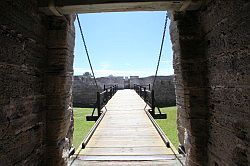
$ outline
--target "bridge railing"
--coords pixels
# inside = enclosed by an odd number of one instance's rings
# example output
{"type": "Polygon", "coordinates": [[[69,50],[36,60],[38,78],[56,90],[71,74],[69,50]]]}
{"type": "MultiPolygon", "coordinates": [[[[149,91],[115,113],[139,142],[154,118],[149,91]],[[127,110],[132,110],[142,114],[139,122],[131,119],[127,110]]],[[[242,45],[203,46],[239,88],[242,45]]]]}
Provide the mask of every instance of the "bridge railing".
{"type": "Polygon", "coordinates": [[[150,84],[145,86],[134,84],[134,89],[137,93],[151,108],[149,111],[152,116],[156,119],[166,119],[166,114],[161,113],[160,108],[156,105],[155,94],[154,89],[150,90],[150,84]],[[160,114],[156,114],[155,109],[157,109],[159,113],[160,114]]]}
{"type": "MultiPolygon", "coordinates": [[[[154,114],[155,110],[155,105],[154,90],[150,90],[150,88],[146,89],[148,88],[145,86],[134,84],[134,89],[141,98],[150,106],[152,110],[151,111],[152,114],[154,114]]],[[[150,85],[147,86],[150,87],[150,85]]]]}
{"type": "Polygon", "coordinates": [[[101,92],[97,92],[97,102],[98,116],[102,115],[101,114],[101,110],[113,96],[117,91],[118,89],[118,85],[113,85],[115,86],[112,86],[108,88],[104,87],[104,91],[100,93],[101,92]]]}
{"type": "Polygon", "coordinates": [[[114,85],[109,87],[108,88],[104,86],[104,90],[101,92],[97,92],[97,98],[96,103],[91,115],[90,116],[86,116],[86,120],[89,121],[95,121],[100,117],[102,113],[102,109],[113,96],[117,91],[118,89],[118,85],[114,85]],[[97,108],[97,116],[94,116],[94,113],[97,108]]]}

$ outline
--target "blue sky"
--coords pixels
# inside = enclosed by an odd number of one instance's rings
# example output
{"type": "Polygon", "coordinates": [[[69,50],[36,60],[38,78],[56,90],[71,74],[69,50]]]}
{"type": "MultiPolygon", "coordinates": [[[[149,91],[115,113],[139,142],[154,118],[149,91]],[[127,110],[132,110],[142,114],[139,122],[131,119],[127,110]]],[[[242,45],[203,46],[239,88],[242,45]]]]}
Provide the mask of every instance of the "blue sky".
{"type": "MultiPolygon", "coordinates": [[[[126,76],[137,75],[141,77],[154,75],[157,63],[163,29],[165,16],[165,12],[122,12],[118,13],[107,13],[85,14],[79,15],[88,48],[89,53],[95,73],[97,77],[112,75],[117,76],[126,76]]],[[[83,46],[77,21],[75,21],[76,33],[74,67],[74,75],[80,75],[85,72],[90,71],[90,69],[83,46]]],[[[172,52],[169,32],[169,28],[167,28],[166,36],[158,75],[169,75],[173,74],[172,59],[172,52]]],[[[169,19],[168,24],[169,26],[169,19]]]]}

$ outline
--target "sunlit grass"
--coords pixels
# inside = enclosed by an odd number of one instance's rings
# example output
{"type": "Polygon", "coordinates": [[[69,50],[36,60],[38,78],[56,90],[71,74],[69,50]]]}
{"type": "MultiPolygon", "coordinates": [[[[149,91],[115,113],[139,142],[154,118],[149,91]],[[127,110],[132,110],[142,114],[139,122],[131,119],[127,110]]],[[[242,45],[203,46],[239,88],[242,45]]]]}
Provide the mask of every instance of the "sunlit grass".
{"type": "Polygon", "coordinates": [[[177,129],[176,118],[177,120],[176,111],[177,110],[176,106],[172,107],[165,107],[160,109],[162,113],[166,113],[167,115],[167,119],[158,119],[156,120],[158,124],[170,140],[175,147],[176,148],[178,148],[179,143],[177,135],[177,129]]]}
{"type": "Polygon", "coordinates": [[[86,115],[90,115],[93,109],[94,108],[75,108],[73,109],[74,113],[74,126],[73,143],[74,147],[77,149],[87,134],[88,132],[94,124],[96,122],[92,121],[86,121],[86,115]]]}

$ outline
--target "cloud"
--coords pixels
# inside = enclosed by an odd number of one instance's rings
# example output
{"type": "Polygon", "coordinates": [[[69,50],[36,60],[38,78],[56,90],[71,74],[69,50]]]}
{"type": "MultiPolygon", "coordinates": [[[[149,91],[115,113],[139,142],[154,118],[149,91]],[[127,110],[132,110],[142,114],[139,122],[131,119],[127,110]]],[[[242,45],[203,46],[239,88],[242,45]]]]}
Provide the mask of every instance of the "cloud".
{"type": "Polygon", "coordinates": [[[133,66],[129,63],[124,64],[128,67],[129,67],[133,66]]]}
{"type": "Polygon", "coordinates": [[[162,60],[161,63],[168,64],[172,64],[172,60],[162,60]]]}
{"type": "Polygon", "coordinates": [[[105,70],[106,69],[107,69],[111,66],[109,62],[108,61],[104,61],[100,63],[100,67],[105,70]]]}
{"type": "MultiPolygon", "coordinates": [[[[143,69],[137,70],[118,70],[98,69],[94,69],[94,70],[96,77],[100,77],[112,75],[115,76],[138,76],[142,77],[151,76],[155,74],[155,69],[147,68],[143,69]]],[[[74,70],[74,75],[81,75],[85,72],[90,72],[90,69],[86,68],[79,68],[75,67],[74,70]]],[[[158,75],[170,75],[174,72],[170,70],[163,70],[165,71],[159,70],[158,75]]]]}

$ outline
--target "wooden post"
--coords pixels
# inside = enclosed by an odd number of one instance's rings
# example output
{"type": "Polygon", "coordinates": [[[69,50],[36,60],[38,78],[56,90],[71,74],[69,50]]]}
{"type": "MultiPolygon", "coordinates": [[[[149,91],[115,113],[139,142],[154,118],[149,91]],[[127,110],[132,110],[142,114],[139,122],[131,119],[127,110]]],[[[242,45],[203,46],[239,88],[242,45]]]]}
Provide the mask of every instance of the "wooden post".
{"type": "Polygon", "coordinates": [[[144,100],[146,100],[146,87],[144,87],[144,100]]]}
{"type": "Polygon", "coordinates": [[[139,94],[141,97],[141,86],[139,86],[139,94]]]}
{"type": "Polygon", "coordinates": [[[112,97],[112,87],[110,87],[109,95],[109,99],[113,98],[112,97]]]}
{"type": "Polygon", "coordinates": [[[154,94],[154,90],[152,90],[151,93],[151,101],[152,113],[151,113],[154,118],[155,112],[155,105],[154,94]]]}
{"type": "Polygon", "coordinates": [[[148,85],[149,87],[149,91],[150,89],[150,84],[148,85]]]}
{"type": "Polygon", "coordinates": [[[106,89],[105,84],[104,86],[104,92],[106,89]]]}
{"type": "Polygon", "coordinates": [[[105,96],[107,102],[109,100],[108,89],[105,90],[105,96]]]}
{"type": "Polygon", "coordinates": [[[100,96],[100,92],[97,92],[97,105],[98,113],[98,117],[100,117],[101,113],[101,105],[100,96]]]}

